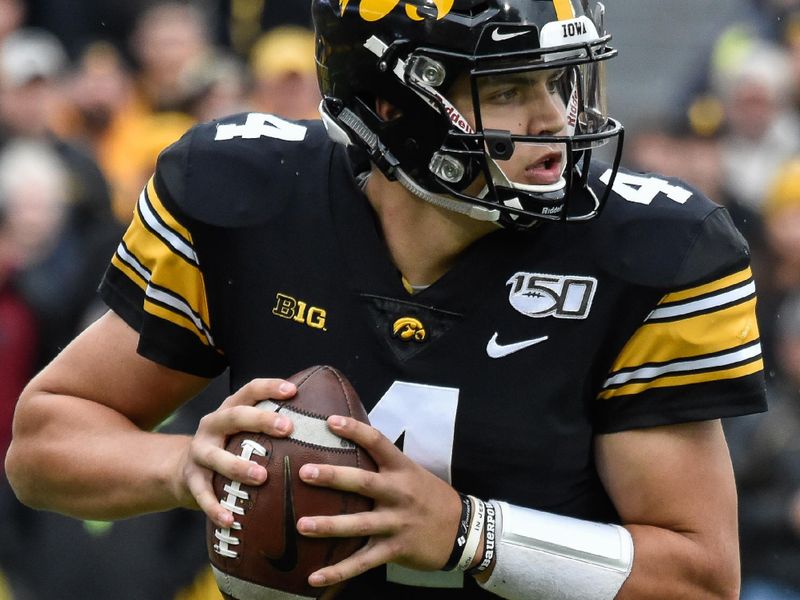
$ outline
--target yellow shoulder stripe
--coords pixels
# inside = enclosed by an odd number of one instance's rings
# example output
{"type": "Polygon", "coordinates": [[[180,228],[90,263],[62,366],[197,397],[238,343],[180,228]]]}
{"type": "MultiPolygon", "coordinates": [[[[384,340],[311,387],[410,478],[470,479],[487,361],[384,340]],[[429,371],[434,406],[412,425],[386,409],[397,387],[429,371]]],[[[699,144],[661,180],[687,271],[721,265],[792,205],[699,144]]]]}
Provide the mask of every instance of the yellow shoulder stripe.
{"type": "Polygon", "coordinates": [[[739,272],[706,284],[666,295],[635,333],[631,336],[616,358],[601,391],[598,395],[600,399],[640,393],[650,389],[704,383],[745,376],[763,369],[758,325],[755,313],[756,303],[755,290],[750,269],[746,268],[739,272]]]}
{"type": "MultiPolygon", "coordinates": [[[[182,298],[201,319],[204,323],[209,324],[209,312],[205,295],[205,288],[202,273],[198,267],[188,262],[181,256],[176,253],[149,229],[145,227],[137,209],[132,224],[123,238],[130,252],[151,274],[150,283],[171,291],[182,298]]],[[[160,213],[163,219],[164,213],[160,213]]]]}
{"type": "Polygon", "coordinates": [[[157,196],[151,179],[145,192],[141,197],[132,221],[117,251],[112,259],[112,264],[144,291],[144,311],[189,330],[206,345],[214,345],[210,335],[211,323],[203,273],[197,263],[189,231],[170,214],[157,196]]]}
{"type": "Polygon", "coordinates": [[[752,299],[717,311],[697,315],[675,321],[647,323],[640,327],[627,343],[612,366],[612,372],[633,368],[648,363],[660,363],[724,351],[757,340],[759,336],[755,313],[756,299],[752,299]]]}
{"type": "Polygon", "coordinates": [[[700,286],[668,294],[663,297],[660,304],[672,303],[706,295],[725,288],[730,287],[748,280],[752,275],[751,269],[749,267],[731,275],[700,286]]]}

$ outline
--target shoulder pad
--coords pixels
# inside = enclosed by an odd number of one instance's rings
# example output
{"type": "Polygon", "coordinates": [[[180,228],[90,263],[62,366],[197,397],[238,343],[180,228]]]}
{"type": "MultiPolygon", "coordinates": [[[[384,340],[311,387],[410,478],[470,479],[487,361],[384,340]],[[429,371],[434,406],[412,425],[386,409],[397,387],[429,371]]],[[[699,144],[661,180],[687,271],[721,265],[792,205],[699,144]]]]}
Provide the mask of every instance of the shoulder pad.
{"type": "Polygon", "coordinates": [[[160,154],[156,170],[156,185],[190,218],[212,225],[227,226],[251,225],[264,222],[281,212],[286,202],[295,196],[301,182],[318,181],[325,177],[330,153],[334,147],[320,121],[290,121],[262,113],[245,113],[198,125],[189,130],[181,139],[160,154]]]}
{"type": "MultiPolygon", "coordinates": [[[[605,207],[598,219],[597,227],[591,227],[598,259],[605,270],[622,279],[634,284],[667,289],[679,289],[710,280],[746,266],[750,258],[747,243],[734,225],[727,211],[710,200],[698,190],[677,179],[649,173],[637,173],[620,169],[605,207]]],[[[604,167],[590,174],[590,185],[600,196],[608,180],[608,170],[604,167]]]]}

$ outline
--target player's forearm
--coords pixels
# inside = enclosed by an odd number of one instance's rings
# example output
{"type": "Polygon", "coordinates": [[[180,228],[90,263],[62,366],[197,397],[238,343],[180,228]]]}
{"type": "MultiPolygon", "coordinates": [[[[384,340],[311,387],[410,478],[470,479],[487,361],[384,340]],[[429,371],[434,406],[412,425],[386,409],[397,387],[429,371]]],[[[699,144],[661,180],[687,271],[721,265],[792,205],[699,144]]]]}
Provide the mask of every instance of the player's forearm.
{"type": "Polygon", "coordinates": [[[635,525],[627,527],[634,539],[635,557],[631,573],[615,600],[644,600],[670,598],[690,598],[694,600],[733,600],[738,598],[740,580],[738,550],[735,539],[731,541],[734,547],[722,547],[687,533],[681,533],[657,527],[635,525]]]}
{"type": "Polygon", "coordinates": [[[21,399],[15,417],[13,441],[6,462],[8,479],[21,501],[35,508],[51,510],[80,518],[115,519],[172,508],[181,504],[177,473],[178,465],[188,446],[190,438],[142,431],[121,414],[109,408],[84,399],[38,392],[21,399]]]}
{"type": "Polygon", "coordinates": [[[739,578],[738,548],[735,535],[715,533],[704,535],[650,526],[633,525],[624,527],[587,521],[513,505],[503,502],[492,501],[495,511],[495,535],[484,535],[484,543],[492,539],[493,555],[487,570],[476,577],[480,585],[498,596],[512,600],[522,600],[533,597],[578,600],[589,597],[601,600],[651,600],[667,598],[685,598],[695,600],[731,600],[738,598],[739,578]]]}

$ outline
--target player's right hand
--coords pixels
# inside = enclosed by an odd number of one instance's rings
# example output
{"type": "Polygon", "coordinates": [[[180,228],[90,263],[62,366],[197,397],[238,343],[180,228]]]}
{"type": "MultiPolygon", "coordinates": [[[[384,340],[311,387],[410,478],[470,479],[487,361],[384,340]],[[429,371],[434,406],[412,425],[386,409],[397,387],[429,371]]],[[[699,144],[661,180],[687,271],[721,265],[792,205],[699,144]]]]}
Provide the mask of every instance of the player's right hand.
{"type": "Polygon", "coordinates": [[[180,462],[176,479],[180,483],[176,494],[181,506],[200,509],[219,527],[230,527],[233,522],[233,514],[221,506],[213,490],[212,481],[213,473],[217,472],[225,478],[241,482],[247,485],[260,485],[266,481],[267,472],[265,468],[226,451],[224,447],[227,437],[242,431],[259,432],[276,437],[284,437],[291,432],[292,425],[289,419],[276,413],[257,409],[254,405],[263,400],[288,400],[295,395],[297,388],[293,383],[280,379],[254,379],[226,399],[217,409],[200,420],[197,430],[180,462]]]}

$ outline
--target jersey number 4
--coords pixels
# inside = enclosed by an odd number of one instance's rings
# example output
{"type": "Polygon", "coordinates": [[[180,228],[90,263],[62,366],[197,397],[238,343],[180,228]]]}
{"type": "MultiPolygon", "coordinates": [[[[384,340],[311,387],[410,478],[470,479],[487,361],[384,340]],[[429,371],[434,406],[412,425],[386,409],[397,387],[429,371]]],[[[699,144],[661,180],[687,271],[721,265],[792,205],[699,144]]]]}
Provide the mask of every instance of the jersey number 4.
{"type": "MultiPolygon", "coordinates": [[[[451,484],[451,468],[456,416],[459,397],[459,389],[395,381],[369,413],[370,423],[382,432],[386,437],[395,442],[403,438],[402,449],[407,456],[445,481],[451,484]]],[[[459,572],[426,572],[409,569],[390,563],[387,567],[387,577],[389,581],[409,585],[443,588],[463,588],[463,574],[459,572]]]]}
{"type": "Polygon", "coordinates": [[[244,124],[227,123],[218,125],[215,140],[220,141],[230,140],[235,138],[252,139],[257,139],[261,137],[269,137],[286,141],[302,141],[305,137],[307,130],[305,126],[290,122],[270,114],[262,113],[249,113],[244,124]]]}
{"type": "Polygon", "coordinates": [[[410,458],[445,481],[451,484],[451,465],[456,413],[459,393],[458,389],[395,381],[369,414],[371,424],[382,432],[389,440],[396,441],[403,437],[403,452],[410,458]]]}
{"type": "MultiPolygon", "coordinates": [[[[640,204],[649,205],[661,194],[665,195],[668,199],[681,204],[686,203],[693,194],[690,190],[671,184],[667,181],[656,177],[636,175],[627,173],[618,173],[614,181],[612,190],[627,201],[640,204]]],[[[600,181],[607,185],[613,172],[609,169],[600,177],[600,181]]]]}

